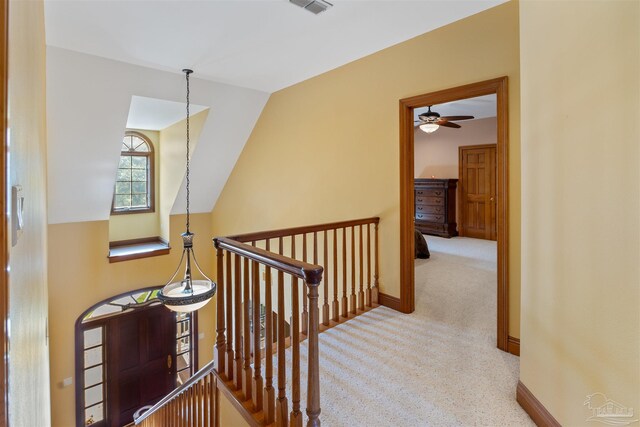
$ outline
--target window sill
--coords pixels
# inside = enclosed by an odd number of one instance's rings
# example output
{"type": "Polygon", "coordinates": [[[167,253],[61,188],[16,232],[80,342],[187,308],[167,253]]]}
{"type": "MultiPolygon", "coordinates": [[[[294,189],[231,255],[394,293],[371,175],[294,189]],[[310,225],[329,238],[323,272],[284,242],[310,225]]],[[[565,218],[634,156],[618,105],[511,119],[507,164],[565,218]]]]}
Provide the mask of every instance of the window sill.
{"type": "Polygon", "coordinates": [[[108,258],[110,263],[119,262],[165,255],[169,254],[171,249],[167,242],[159,237],[153,237],[149,238],[145,238],[122,241],[110,242],[109,247],[109,253],[108,258]]]}

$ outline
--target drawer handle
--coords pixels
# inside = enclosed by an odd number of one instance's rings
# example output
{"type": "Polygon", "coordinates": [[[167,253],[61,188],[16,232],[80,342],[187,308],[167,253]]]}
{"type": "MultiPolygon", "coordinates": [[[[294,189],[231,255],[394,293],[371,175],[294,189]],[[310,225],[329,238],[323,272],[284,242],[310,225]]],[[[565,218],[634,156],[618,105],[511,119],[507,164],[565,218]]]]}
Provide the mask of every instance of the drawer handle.
{"type": "Polygon", "coordinates": [[[435,194],[437,196],[441,195],[443,193],[440,191],[436,191],[435,194]]]}
{"type": "Polygon", "coordinates": [[[424,208],[420,206],[416,209],[421,210],[424,208]]]}
{"type": "Polygon", "coordinates": [[[435,208],[436,212],[441,212],[442,209],[439,207],[437,207],[435,208]]]}

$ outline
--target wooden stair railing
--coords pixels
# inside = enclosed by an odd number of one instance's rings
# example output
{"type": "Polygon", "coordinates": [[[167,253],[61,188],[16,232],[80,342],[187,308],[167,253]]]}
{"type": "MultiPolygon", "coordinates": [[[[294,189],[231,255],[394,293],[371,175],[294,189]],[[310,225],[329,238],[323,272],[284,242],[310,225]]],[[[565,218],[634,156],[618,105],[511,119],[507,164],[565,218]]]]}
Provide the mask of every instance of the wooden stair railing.
{"type": "Polygon", "coordinates": [[[136,420],[144,426],[216,426],[217,393],[221,389],[251,426],[284,426],[301,427],[303,423],[300,382],[301,341],[307,340],[307,361],[306,426],[320,426],[320,385],[318,335],[321,331],[334,326],[376,306],[378,301],[378,217],[216,238],[214,242],[217,252],[217,333],[214,358],[215,368],[210,364],[136,420]],[[290,346],[292,351],[289,364],[291,372],[290,387],[287,391],[287,366],[285,349],[290,346]],[[290,330],[288,335],[285,316],[289,318],[290,330]],[[261,317],[262,305],[267,315],[261,317]],[[274,355],[278,365],[274,370],[274,355]],[[273,303],[274,286],[276,302],[273,303]]]}
{"type": "Polygon", "coordinates": [[[219,425],[219,415],[217,411],[218,403],[218,388],[219,380],[214,368],[214,362],[211,361],[179,387],[166,396],[148,410],[135,419],[135,424],[144,427],[213,427],[219,425]]]}

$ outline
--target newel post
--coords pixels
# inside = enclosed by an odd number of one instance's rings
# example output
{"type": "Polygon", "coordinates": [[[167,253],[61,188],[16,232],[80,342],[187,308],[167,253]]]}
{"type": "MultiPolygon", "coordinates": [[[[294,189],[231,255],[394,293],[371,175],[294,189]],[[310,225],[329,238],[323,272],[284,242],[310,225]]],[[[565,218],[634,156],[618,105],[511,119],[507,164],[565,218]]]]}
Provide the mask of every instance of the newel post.
{"type": "Polygon", "coordinates": [[[225,375],[225,356],[226,350],[225,329],[225,313],[224,282],[224,267],[223,263],[224,259],[224,254],[221,248],[217,247],[217,281],[218,285],[216,302],[217,318],[217,326],[216,331],[217,335],[216,342],[216,370],[221,375],[225,375]]]}
{"type": "Polygon", "coordinates": [[[321,425],[319,417],[321,411],[320,404],[319,356],[318,339],[320,318],[318,300],[319,294],[318,287],[322,277],[322,269],[319,274],[306,278],[305,283],[308,289],[309,307],[309,314],[308,343],[309,352],[308,363],[308,378],[307,407],[306,411],[308,418],[307,427],[318,427],[321,425]]]}

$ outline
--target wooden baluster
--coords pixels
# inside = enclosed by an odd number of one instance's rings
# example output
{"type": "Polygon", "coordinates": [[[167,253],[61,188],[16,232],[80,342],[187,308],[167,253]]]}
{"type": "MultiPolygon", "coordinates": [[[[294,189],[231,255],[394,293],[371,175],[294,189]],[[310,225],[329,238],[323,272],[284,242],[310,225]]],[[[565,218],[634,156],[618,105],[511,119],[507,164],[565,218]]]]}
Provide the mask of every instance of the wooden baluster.
{"type": "Polygon", "coordinates": [[[199,388],[198,388],[197,384],[193,384],[193,400],[194,420],[194,424],[195,426],[199,426],[201,421],[199,420],[201,419],[200,400],[199,388]]]}
{"type": "Polygon", "coordinates": [[[227,336],[226,345],[226,375],[228,380],[233,380],[233,362],[234,358],[233,343],[233,294],[231,253],[228,251],[226,258],[226,298],[227,302],[226,309],[226,338],[227,336]]]}
{"type": "Polygon", "coordinates": [[[291,333],[292,349],[292,411],[290,415],[291,427],[302,427],[302,413],[300,410],[300,324],[298,280],[295,276],[292,280],[292,290],[291,288],[292,304],[291,333]]]}
{"type": "MultiPolygon", "coordinates": [[[[318,259],[317,236],[317,232],[314,232],[313,235],[313,263],[314,265],[318,265],[318,259]]],[[[320,321],[320,317],[319,316],[318,321],[320,321]]],[[[318,289],[319,289],[320,292],[320,286],[318,289]]]]}
{"type": "Polygon", "coordinates": [[[191,394],[192,417],[191,425],[196,426],[198,425],[198,412],[199,414],[197,403],[197,388],[193,385],[190,390],[191,394]]]}
{"type": "MultiPolygon", "coordinates": [[[[330,322],[330,309],[328,301],[329,286],[328,281],[328,275],[324,275],[323,279],[324,287],[324,293],[323,315],[322,317],[324,326],[329,326],[330,322]]],[[[325,230],[323,234],[323,267],[326,271],[328,264],[328,237],[327,239],[328,230],[325,230]]]]}
{"type": "Polygon", "coordinates": [[[244,295],[243,310],[243,339],[244,361],[242,388],[244,401],[252,398],[252,379],[251,356],[251,347],[250,320],[249,322],[250,311],[249,307],[250,299],[249,270],[249,261],[247,258],[243,258],[243,291],[244,295]]]}
{"type": "MultiPolygon", "coordinates": [[[[273,315],[272,298],[271,267],[265,267],[265,309],[266,313],[265,320],[265,349],[266,353],[265,362],[265,374],[264,403],[263,401],[265,420],[266,425],[274,422],[275,416],[275,390],[273,387],[273,315]]],[[[267,238],[265,249],[270,252],[270,240],[267,238]]]]}
{"type": "Polygon", "coordinates": [[[176,426],[179,424],[178,407],[178,402],[176,398],[175,398],[171,401],[172,405],[171,416],[171,421],[169,425],[176,426]]]}
{"type": "Polygon", "coordinates": [[[363,266],[363,227],[360,223],[359,230],[359,284],[358,303],[358,307],[360,310],[364,310],[365,303],[364,298],[364,289],[363,266]]]}
{"type": "Polygon", "coordinates": [[[338,255],[337,257],[338,250],[337,241],[338,229],[334,229],[333,232],[333,292],[334,292],[332,304],[332,309],[333,319],[335,322],[339,322],[339,317],[340,309],[339,311],[338,290],[338,255]]]}
{"type": "Polygon", "coordinates": [[[341,312],[343,317],[347,317],[348,315],[347,285],[347,237],[346,226],[343,230],[342,254],[343,274],[342,288],[343,294],[341,302],[341,312]]]}
{"type": "Polygon", "coordinates": [[[319,356],[318,342],[319,324],[318,287],[318,283],[306,283],[309,292],[308,296],[309,300],[309,317],[308,354],[308,374],[307,407],[306,413],[308,418],[307,427],[320,427],[320,421],[319,416],[321,411],[320,406],[319,356]]]}
{"type": "MultiPolygon", "coordinates": [[[[307,308],[307,299],[303,294],[303,307],[301,324],[301,330],[304,335],[307,335],[309,318],[307,308]]],[[[306,234],[303,234],[303,261],[307,263],[307,243],[306,234]]],[[[295,253],[292,253],[291,258],[295,259],[295,253]]],[[[295,235],[292,239],[295,240],[295,235]]]]}
{"type": "Polygon", "coordinates": [[[352,225],[351,230],[351,285],[350,304],[351,310],[350,310],[352,314],[357,314],[356,303],[356,291],[355,293],[356,285],[356,281],[355,276],[356,272],[355,265],[355,229],[352,225]]]}
{"type": "Polygon", "coordinates": [[[186,393],[182,392],[180,396],[180,405],[181,421],[181,425],[186,427],[188,424],[187,425],[188,420],[188,416],[186,408],[186,393]]]}
{"type": "Polygon", "coordinates": [[[259,265],[257,261],[252,261],[252,277],[253,299],[253,337],[254,367],[253,390],[253,403],[255,411],[261,411],[263,406],[262,404],[263,392],[263,379],[261,373],[261,333],[260,308],[260,297],[259,265]]]}
{"type": "Polygon", "coordinates": [[[190,427],[192,424],[191,400],[190,389],[188,389],[184,391],[185,397],[185,425],[190,427]]]}
{"type": "Polygon", "coordinates": [[[367,227],[367,268],[367,279],[366,298],[366,302],[367,306],[372,307],[371,290],[371,242],[370,225],[368,222],[367,227]]]}
{"type": "MultiPolygon", "coordinates": [[[[280,427],[288,426],[288,403],[286,395],[286,375],[285,352],[285,328],[284,279],[284,273],[278,270],[278,287],[277,294],[278,316],[277,315],[278,331],[277,349],[278,359],[278,396],[276,401],[275,424],[280,427]]],[[[283,255],[283,241],[281,236],[279,239],[279,253],[283,255]]]]}
{"type": "Polygon", "coordinates": [[[379,272],[379,253],[378,230],[378,223],[376,222],[374,227],[375,243],[375,263],[374,278],[374,282],[372,290],[372,302],[376,304],[378,303],[378,296],[379,290],[378,286],[379,272]]]}
{"type": "Polygon", "coordinates": [[[211,425],[214,427],[218,427],[220,423],[220,415],[218,407],[218,399],[217,378],[213,374],[209,374],[211,375],[210,388],[210,411],[211,425]]]}
{"type": "MultiPolygon", "coordinates": [[[[210,423],[209,402],[209,397],[210,399],[209,390],[209,374],[203,378],[202,383],[202,392],[203,396],[202,400],[203,414],[203,426],[208,427],[212,424],[210,423]]],[[[172,424],[167,424],[170,425],[172,424]]]]}
{"type": "Polygon", "coordinates": [[[238,255],[234,255],[234,292],[235,296],[234,317],[235,322],[234,337],[235,344],[234,365],[234,385],[236,390],[242,389],[242,373],[243,369],[242,354],[242,335],[243,331],[242,312],[242,286],[241,263],[241,257],[238,255]]]}
{"type": "Polygon", "coordinates": [[[216,369],[220,375],[224,375],[225,371],[225,353],[226,355],[225,322],[224,295],[224,280],[223,259],[224,255],[222,249],[217,249],[217,275],[218,283],[216,303],[217,307],[217,327],[216,331],[217,335],[216,344],[216,352],[217,364],[216,369]]]}

